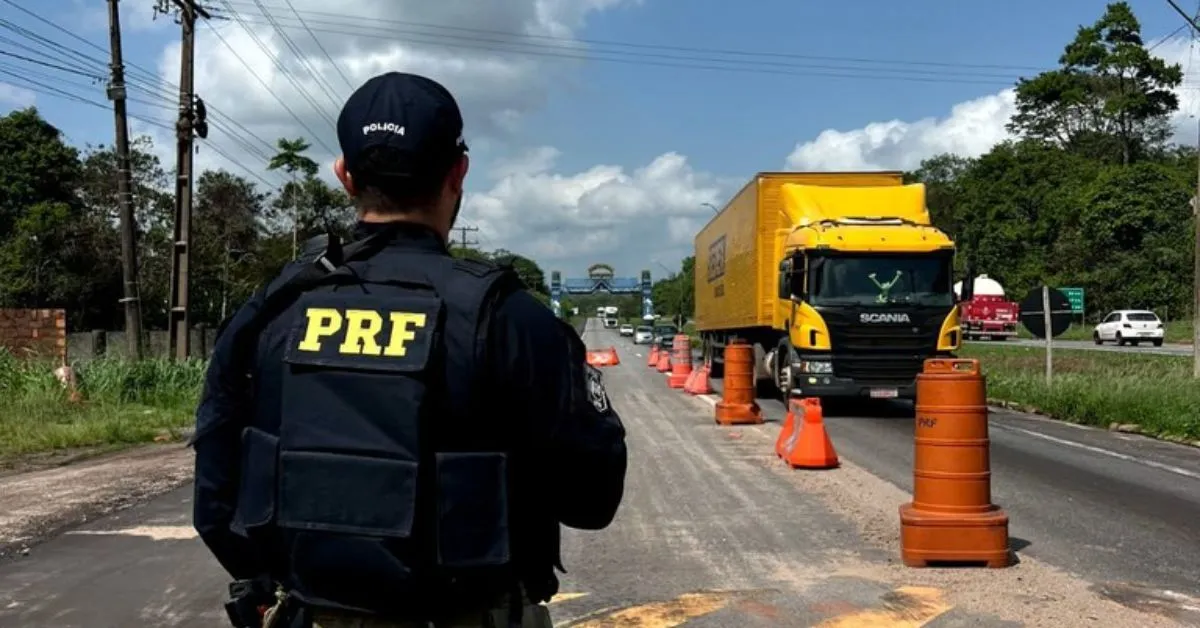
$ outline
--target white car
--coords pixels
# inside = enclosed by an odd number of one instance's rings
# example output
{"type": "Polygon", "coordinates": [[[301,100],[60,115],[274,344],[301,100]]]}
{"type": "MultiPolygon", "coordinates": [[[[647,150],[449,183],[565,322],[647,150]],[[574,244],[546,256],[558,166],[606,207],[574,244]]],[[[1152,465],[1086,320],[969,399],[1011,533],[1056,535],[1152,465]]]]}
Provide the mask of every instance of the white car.
{"type": "Polygon", "coordinates": [[[633,342],[636,344],[651,344],[653,341],[653,328],[649,326],[640,326],[636,328],[633,342]]]}
{"type": "Polygon", "coordinates": [[[634,326],[627,324],[620,326],[619,333],[620,336],[634,336],[634,326]]]}
{"type": "Polygon", "coordinates": [[[1098,345],[1110,340],[1121,346],[1128,344],[1137,345],[1141,342],[1149,342],[1156,346],[1162,346],[1164,339],[1164,326],[1162,322],[1154,312],[1143,310],[1117,310],[1109,313],[1093,330],[1093,342],[1098,345]]]}

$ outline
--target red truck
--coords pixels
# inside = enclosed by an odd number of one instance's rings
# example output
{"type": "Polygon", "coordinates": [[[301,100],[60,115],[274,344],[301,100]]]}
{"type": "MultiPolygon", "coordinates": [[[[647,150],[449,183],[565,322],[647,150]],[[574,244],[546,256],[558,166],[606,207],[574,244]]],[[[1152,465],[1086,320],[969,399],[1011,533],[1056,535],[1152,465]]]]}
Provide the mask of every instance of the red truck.
{"type": "MultiPolygon", "coordinates": [[[[1016,336],[1019,319],[1019,304],[1006,299],[1004,289],[999,283],[985,275],[980,275],[974,279],[974,294],[970,301],[962,303],[961,314],[961,325],[965,340],[984,339],[994,339],[1003,340],[1009,337],[1016,336]]],[[[960,295],[961,281],[954,286],[955,293],[960,295]]]]}

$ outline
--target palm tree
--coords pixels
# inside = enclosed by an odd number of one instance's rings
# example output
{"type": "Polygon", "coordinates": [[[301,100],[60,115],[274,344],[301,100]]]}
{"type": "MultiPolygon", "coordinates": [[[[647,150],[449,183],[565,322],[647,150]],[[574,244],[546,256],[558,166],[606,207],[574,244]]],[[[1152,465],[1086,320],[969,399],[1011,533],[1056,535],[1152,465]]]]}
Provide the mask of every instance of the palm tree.
{"type": "Polygon", "coordinates": [[[279,152],[272,157],[268,165],[268,170],[282,169],[292,177],[292,187],[293,211],[292,254],[294,260],[297,254],[298,240],[299,213],[301,206],[299,195],[304,189],[296,180],[296,173],[302,173],[306,180],[316,176],[319,168],[316,162],[304,154],[311,146],[308,142],[301,138],[291,139],[281,138],[276,142],[279,152]]]}

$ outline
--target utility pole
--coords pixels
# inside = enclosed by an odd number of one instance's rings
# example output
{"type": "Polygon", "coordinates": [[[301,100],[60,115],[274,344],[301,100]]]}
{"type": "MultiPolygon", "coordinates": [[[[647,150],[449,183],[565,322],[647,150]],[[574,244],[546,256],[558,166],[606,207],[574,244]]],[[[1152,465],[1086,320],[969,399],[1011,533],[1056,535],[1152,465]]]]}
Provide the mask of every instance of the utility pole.
{"type": "Polygon", "coordinates": [[[111,80],[107,90],[109,99],[114,103],[118,201],[121,238],[125,329],[128,345],[128,355],[133,360],[140,360],[142,356],[142,333],[139,295],[135,221],[133,212],[131,171],[126,103],[127,95],[124,74],[119,12],[119,0],[108,0],[110,30],[111,80]]]}
{"type": "Polygon", "coordinates": [[[159,0],[156,11],[165,13],[174,11],[181,26],[181,70],[179,112],[177,124],[177,166],[175,192],[175,211],[172,256],[169,317],[168,326],[170,352],[175,359],[182,361],[190,357],[190,318],[189,313],[190,249],[193,179],[193,140],[199,130],[202,137],[206,134],[203,115],[197,116],[196,98],[194,92],[194,52],[196,16],[210,19],[210,14],[192,0],[159,0]]]}
{"type": "MultiPolygon", "coordinates": [[[[1192,322],[1193,330],[1193,378],[1200,379],[1200,128],[1198,128],[1197,147],[1197,156],[1198,162],[1196,194],[1192,202],[1194,228],[1193,233],[1194,262],[1192,322]]],[[[1172,8],[1183,17],[1193,32],[1193,38],[1200,30],[1200,25],[1195,18],[1186,13],[1174,0],[1166,0],[1172,8]]]]}
{"type": "Polygon", "coordinates": [[[471,246],[478,245],[478,241],[467,241],[467,232],[475,232],[479,231],[478,227],[468,226],[460,226],[453,229],[460,232],[460,240],[459,247],[464,248],[471,246]]]}

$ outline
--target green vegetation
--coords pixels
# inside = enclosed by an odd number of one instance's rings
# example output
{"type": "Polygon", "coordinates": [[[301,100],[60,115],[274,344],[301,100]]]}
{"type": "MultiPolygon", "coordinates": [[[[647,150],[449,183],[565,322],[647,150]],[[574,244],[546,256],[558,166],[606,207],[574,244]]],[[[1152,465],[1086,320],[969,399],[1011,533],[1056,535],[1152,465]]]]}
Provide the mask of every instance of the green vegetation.
{"type": "MultiPolygon", "coordinates": [[[[1143,42],[1140,24],[1127,2],[1115,2],[1091,25],[1081,26],[1066,46],[1056,68],[1016,83],[1016,113],[1008,124],[1015,137],[978,156],[946,154],[931,157],[905,176],[908,181],[926,183],[928,206],[935,224],[955,238],[961,252],[956,261],[960,278],[973,257],[975,270],[1001,282],[1014,300],[1040,284],[1085,288],[1090,322],[1112,309],[1147,308],[1176,319],[1191,319],[1193,213],[1188,202],[1194,193],[1197,165],[1195,148],[1170,143],[1170,118],[1180,107],[1174,91],[1182,85],[1182,68],[1153,57],[1143,42]]],[[[684,259],[679,274],[655,284],[654,305],[662,314],[693,316],[692,257],[684,259]]],[[[1183,338],[1186,322],[1168,326],[1168,342],[1183,338]]],[[[1072,331],[1073,338],[1090,339],[1090,328],[1072,331]]]]}
{"type": "MultiPolygon", "coordinates": [[[[115,150],[108,146],[74,147],[33,107],[0,115],[0,308],[66,308],[70,330],[123,329],[123,308],[116,306],[123,294],[120,260],[115,150]]],[[[280,139],[266,166],[282,184],[274,190],[226,170],[203,171],[197,176],[192,224],[190,305],[192,322],[215,326],[264,282],[274,276],[308,238],[329,231],[349,240],[355,214],[344,191],[322,180],[306,139],[280,139]]],[[[157,160],[150,137],[142,136],[131,141],[131,163],[143,324],[146,329],[165,329],[167,321],[174,205],[172,172],[157,160]]],[[[548,304],[548,287],[541,269],[530,259],[502,250],[487,252],[455,246],[456,255],[510,261],[532,291],[548,304]]]]}
{"type": "Polygon", "coordinates": [[[81,367],[78,373],[80,400],[73,401],[69,392],[53,375],[54,364],[16,359],[0,350],[0,390],[6,391],[0,399],[0,465],[24,455],[63,449],[122,446],[178,438],[181,429],[192,426],[206,365],[198,361],[183,363],[152,360],[136,361],[96,360],[81,367]]]}
{"type": "Polygon", "coordinates": [[[1182,69],[1151,56],[1142,41],[1141,28],[1128,3],[1115,2],[1090,26],[1081,26],[1059,60],[1060,67],[1017,82],[1016,111],[1008,127],[1018,136],[973,159],[947,154],[928,159],[907,179],[927,183],[929,207],[936,224],[953,235],[966,253],[958,260],[960,272],[973,256],[976,270],[997,279],[1016,300],[1040,283],[1085,288],[1088,312],[1097,317],[1112,309],[1143,308],[1172,313],[1172,318],[1190,318],[1193,214],[1188,202],[1195,190],[1196,150],[1170,144],[1170,117],[1180,105],[1174,91],[1182,84],[1182,69]]]}
{"type": "Polygon", "coordinates": [[[1137,353],[1082,350],[1055,350],[1054,355],[1054,381],[1047,387],[1044,376],[1044,354],[1040,348],[971,344],[959,353],[960,357],[978,358],[987,377],[989,397],[1013,403],[1019,408],[1038,412],[1066,421],[1108,428],[1115,425],[1161,438],[1191,441],[1200,440],[1200,388],[1191,377],[1192,367],[1190,358],[1137,353]]]}

